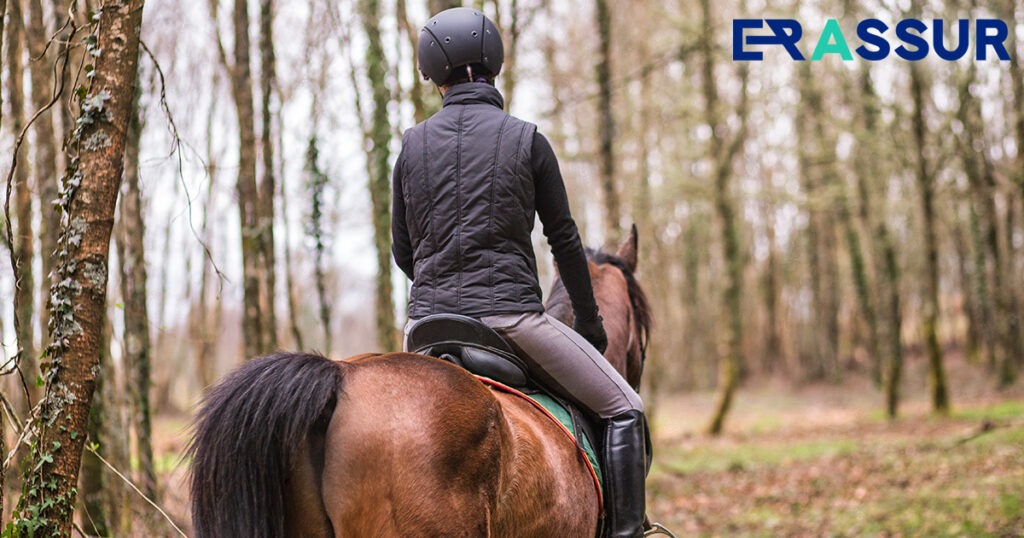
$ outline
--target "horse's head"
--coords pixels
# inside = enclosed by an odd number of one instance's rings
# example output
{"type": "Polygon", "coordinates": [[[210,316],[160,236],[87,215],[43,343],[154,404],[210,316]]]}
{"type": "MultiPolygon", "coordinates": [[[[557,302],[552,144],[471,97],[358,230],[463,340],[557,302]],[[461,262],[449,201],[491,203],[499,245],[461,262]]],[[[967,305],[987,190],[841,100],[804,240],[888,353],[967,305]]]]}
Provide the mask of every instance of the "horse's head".
{"type": "MultiPolygon", "coordinates": [[[[618,370],[635,389],[639,387],[652,318],[647,297],[634,276],[637,266],[637,234],[635,224],[626,239],[614,254],[598,251],[588,250],[589,269],[595,295],[608,337],[608,347],[605,352],[605,356],[612,366],[618,370]]],[[[573,315],[568,296],[560,279],[556,279],[546,305],[547,313],[572,327],[573,315]]]]}

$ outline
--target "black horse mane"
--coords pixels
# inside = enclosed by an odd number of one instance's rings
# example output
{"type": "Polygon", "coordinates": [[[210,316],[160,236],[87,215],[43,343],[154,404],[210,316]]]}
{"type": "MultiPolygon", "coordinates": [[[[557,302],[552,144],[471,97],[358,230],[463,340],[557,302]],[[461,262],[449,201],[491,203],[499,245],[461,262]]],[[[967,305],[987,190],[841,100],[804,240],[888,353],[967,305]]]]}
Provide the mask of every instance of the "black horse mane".
{"type": "Polygon", "coordinates": [[[600,250],[586,249],[587,258],[597,264],[607,264],[617,268],[623,275],[627,283],[627,290],[632,309],[635,322],[639,330],[639,339],[642,352],[646,351],[650,331],[653,324],[652,312],[648,298],[636,278],[634,272],[625,260],[615,255],[600,250]]]}
{"type": "MultiPolygon", "coordinates": [[[[646,350],[653,321],[649,300],[637,280],[633,271],[625,260],[615,255],[600,250],[587,248],[586,253],[587,259],[597,264],[608,264],[618,269],[623,275],[627,283],[627,290],[633,313],[635,322],[639,330],[639,335],[641,350],[646,350]]],[[[560,278],[556,278],[545,306],[548,314],[568,325],[572,314],[570,298],[560,278]]]]}

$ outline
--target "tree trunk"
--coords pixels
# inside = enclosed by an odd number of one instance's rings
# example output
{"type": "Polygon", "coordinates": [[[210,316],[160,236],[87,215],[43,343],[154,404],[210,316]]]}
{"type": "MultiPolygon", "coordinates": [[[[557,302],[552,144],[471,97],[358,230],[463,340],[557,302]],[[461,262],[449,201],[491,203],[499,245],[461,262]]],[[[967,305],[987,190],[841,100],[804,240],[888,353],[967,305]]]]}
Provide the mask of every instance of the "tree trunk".
{"type": "Polygon", "coordinates": [[[855,167],[861,219],[866,227],[872,231],[870,244],[877,280],[873,289],[878,298],[877,312],[880,323],[878,350],[883,356],[878,360],[886,398],[886,409],[890,418],[896,418],[900,396],[899,388],[902,371],[902,347],[901,343],[902,323],[899,283],[900,276],[895,244],[886,221],[886,212],[884,204],[875,204],[876,193],[880,193],[879,198],[884,201],[888,178],[879,167],[879,134],[877,98],[870,75],[870,68],[864,63],[860,73],[860,114],[862,123],[855,156],[855,167]]]}
{"type": "Polygon", "coordinates": [[[888,338],[889,343],[887,369],[885,376],[886,398],[886,408],[889,418],[893,419],[897,417],[900,397],[900,384],[902,373],[902,347],[901,343],[902,321],[900,294],[898,286],[900,276],[895,247],[884,223],[878,225],[876,229],[883,247],[886,285],[886,295],[889,319],[889,328],[888,338]]]}
{"type": "MultiPolygon", "coordinates": [[[[767,373],[775,373],[782,369],[784,365],[780,325],[781,321],[779,309],[780,289],[781,278],[779,264],[779,257],[775,226],[775,219],[770,202],[764,202],[763,218],[765,223],[767,244],[768,251],[762,283],[762,290],[766,313],[768,334],[765,355],[762,366],[767,373]]],[[[770,189],[771,172],[762,168],[766,189],[770,189]]]]}
{"type": "Polygon", "coordinates": [[[49,349],[51,364],[47,372],[46,395],[41,411],[38,435],[27,470],[25,493],[19,502],[19,519],[14,522],[20,533],[28,534],[26,527],[38,524],[36,535],[70,536],[76,493],[76,486],[95,383],[105,312],[109,241],[121,175],[137,66],[143,1],[104,0],[95,22],[96,42],[95,68],[89,89],[83,101],[73,149],[79,152],[70,164],[59,204],[64,211],[52,295],[51,309],[53,342],[49,349]]]}
{"type": "MultiPolygon", "coordinates": [[[[203,206],[203,212],[200,236],[205,249],[200,276],[198,299],[193,305],[189,316],[192,330],[195,366],[201,390],[211,387],[216,379],[215,337],[220,333],[220,315],[210,319],[208,293],[213,265],[212,259],[214,249],[212,245],[210,221],[214,194],[219,172],[217,157],[213,148],[214,119],[216,103],[212,103],[207,114],[206,137],[206,171],[209,181],[203,206]]],[[[216,74],[213,81],[213,87],[219,87],[216,74]]],[[[220,311],[220,300],[215,308],[220,311]]]]}
{"type": "Polygon", "coordinates": [[[262,318],[262,332],[265,339],[265,351],[271,351],[277,348],[276,324],[276,261],[273,225],[275,216],[274,201],[276,190],[271,102],[273,97],[276,75],[273,39],[273,0],[260,0],[260,33],[259,42],[261,67],[260,72],[261,100],[261,145],[263,172],[259,198],[260,210],[260,246],[262,261],[260,268],[263,274],[260,280],[262,296],[261,304],[262,318]]]}
{"type": "MultiPolygon", "coordinates": [[[[242,259],[243,263],[243,303],[242,324],[243,350],[245,358],[252,358],[270,350],[268,346],[268,335],[264,334],[264,325],[260,296],[262,271],[260,265],[261,256],[260,235],[260,217],[261,213],[256,176],[256,145],[254,125],[253,94],[249,52],[250,42],[248,31],[249,23],[247,0],[235,0],[233,13],[234,45],[233,59],[230,65],[222,50],[222,61],[228,71],[239,131],[239,156],[236,189],[238,200],[242,259]]],[[[215,6],[217,0],[211,0],[211,6],[215,6]]]]}
{"type": "Polygon", "coordinates": [[[147,301],[147,273],[144,243],[145,229],[142,213],[142,198],[139,186],[139,144],[143,126],[138,104],[140,89],[136,89],[126,145],[123,195],[120,206],[120,213],[122,237],[119,245],[121,254],[121,290],[124,304],[123,313],[124,333],[126,353],[125,358],[133,404],[133,421],[136,437],[140,489],[152,500],[157,501],[157,485],[153,459],[150,394],[151,384],[151,356],[152,352],[147,301]]]}
{"type": "MultiPolygon", "coordinates": [[[[6,467],[0,464],[0,520],[3,516],[5,507],[6,467]]],[[[7,0],[0,0],[0,47],[2,47],[7,11],[7,0]]],[[[5,421],[0,417],[0,454],[6,454],[6,434],[5,421]]],[[[4,235],[4,242],[11,253],[12,260],[18,259],[14,252],[15,246],[12,244],[6,244],[8,236],[4,235]]],[[[20,284],[16,281],[20,280],[16,275],[15,310],[15,320],[18,316],[17,292],[20,284]]],[[[19,334],[15,334],[17,340],[16,349],[22,349],[23,336],[19,334]]],[[[2,96],[0,96],[0,127],[2,124],[2,96]]],[[[0,73],[3,72],[2,66],[3,58],[0,56],[0,73]]],[[[25,287],[30,290],[33,288],[30,282],[25,287]]],[[[14,262],[13,266],[18,268],[18,262],[14,262]]],[[[0,339],[4,338],[0,329],[0,339]]],[[[31,321],[31,312],[28,317],[31,321]]],[[[2,319],[0,319],[0,325],[2,325],[2,319]]],[[[4,234],[8,232],[4,230],[4,234]]],[[[16,2],[19,0],[12,0],[16,2]]]]}
{"type": "Polygon", "coordinates": [[[379,24],[380,16],[379,0],[359,0],[360,14],[368,41],[365,59],[367,76],[371,84],[373,98],[372,102],[369,151],[368,155],[369,187],[372,206],[374,241],[377,257],[376,298],[375,303],[377,342],[381,351],[391,351],[397,349],[397,343],[391,275],[390,222],[390,181],[389,146],[391,131],[387,108],[390,98],[386,77],[387,61],[381,39],[379,24]]]}
{"type": "MultiPolygon", "coordinates": [[[[52,254],[55,250],[60,226],[60,215],[50,202],[58,197],[57,151],[52,109],[36,117],[33,127],[35,134],[35,151],[32,159],[36,189],[39,195],[41,220],[40,233],[40,254],[42,261],[42,276],[39,288],[42,306],[48,305],[53,265],[55,258],[52,254]]],[[[42,36],[49,36],[50,32],[44,23],[41,0],[28,0],[28,37],[27,42],[30,55],[30,69],[32,93],[32,107],[36,112],[48,106],[53,96],[53,67],[55,59],[51,48],[47,48],[47,40],[42,36]]],[[[41,307],[39,314],[41,327],[46,327],[46,309],[41,307]]],[[[43,331],[42,345],[44,349],[48,343],[47,331],[43,331]]],[[[34,365],[35,361],[33,357],[29,366],[34,365]]]]}
{"type": "Polygon", "coordinates": [[[938,243],[935,227],[935,210],[934,205],[935,187],[926,154],[927,143],[925,138],[926,130],[924,115],[926,89],[922,74],[919,67],[912,63],[910,68],[911,80],[913,136],[916,154],[916,166],[915,175],[920,192],[924,231],[924,243],[926,258],[926,283],[923,300],[923,332],[930,369],[931,398],[934,412],[945,415],[951,410],[941,348],[938,339],[937,329],[939,301],[939,266],[938,243]]]}
{"type": "Polygon", "coordinates": [[[999,368],[1001,384],[1012,383],[1012,375],[1008,380],[1006,374],[1011,373],[1004,366],[1013,362],[1014,347],[1009,319],[1013,314],[1012,287],[1007,286],[1007,280],[1013,278],[1004,274],[1005,258],[1001,251],[999,237],[999,222],[996,201],[997,188],[991,165],[984,149],[984,127],[979,103],[969,92],[977,77],[973,64],[958,89],[960,104],[957,110],[957,117],[964,127],[959,146],[961,158],[970,187],[970,219],[975,273],[981,302],[980,306],[984,337],[990,366],[999,368]],[[992,294],[987,293],[990,282],[992,294]]]}
{"type": "MultiPolygon", "coordinates": [[[[72,61],[72,56],[79,53],[73,53],[71,29],[69,23],[69,15],[78,15],[78,1],[52,0],[53,13],[57,30],[57,42],[55,46],[58,58],[62,57],[66,58],[61,64],[62,71],[59,76],[64,80],[64,85],[72,84],[71,78],[70,65],[80,65],[72,61]]],[[[58,156],[58,166],[62,171],[66,166],[66,161],[63,149],[66,139],[74,121],[72,117],[72,92],[65,87],[62,97],[55,104],[54,124],[57,135],[55,140],[61,150],[58,156]]]]}
{"type": "Polygon", "coordinates": [[[428,6],[430,11],[430,15],[432,16],[442,11],[453,8],[462,6],[462,0],[428,0],[428,6]]]}
{"type": "MultiPolygon", "coordinates": [[[[1007,326],[1006,343],[1009,353],[1000,370],[1000,384],[1005,387],[1013,383],[1019,375],[1018,369],[1024,365],[1024,334],[1022,334],[1021,318],[1024,314],[1022,310],[1022,298],[1018,291],[1021,283],[1020,276],[1016,268],[1017,250],[1012,239],[1016,228],[1010,224],[1014,214],[1014,208],[1008,204],[1006,233],[1004,237],[1006,252],[1004,263],[1000,268],[1005,278],[1007,309],[1004,315],[1007,326]]],[[[1012,100],[1015,113],[1015,120],[1013,124],[1016,150],[1015,177],[1020,193],[1021,209],[1024,210],[1024,68],[1021,64],[1020,55],[1020,43],[1016,33],[1010,32],[1007,44],[1010,54],[1010,72],[1013,96],[1012,100]]],[[[1010,21],[1020,21],[1024,11],[1019,2],[1007,0],[1001,4],[1004,8],[1004,19],[1010,21]],[[1015,8],[1019,10],[1020,16],[1015,12],[1015,8]]]]}
{"type": "MultiPolygon", "coordinates": [[[[1024,211],[1024,68],[1021,64],[1020,55],[1020,47],[1015,32],[1009,32],[1007,45],[1010,52],[1010,66],[1009,70],[1013,89],[1013,102],[1015,113],[1014,131],[1016,146],[1016,163],[1015,167],[1017,184],[1020,191],[1020,200],[1024,211]]],[[[1002,5],[1006,8],[1004,20],[1011,21],[1017,21],[1021,20],[1014,12],[1015,5],[1024,17],[1024,8],[1019,3],[1012,0],[1005,0],[1002,5]]],[[[1024,360],[1024,357],[1017,357],[1018,361],[1024,360]]]]}
{"type": "MultiPolygon", "coordinates": [[[[982,335],[986,328],[982,321],[982,312],[977,293],[979,285],[984,281],[976,270],[975,265],[979,260],[978,251],[972,247],[978,243],[974,242],[975,237],[980,237],[979,223],[975,209],[972,205],[968,204],[967,210],[967,218],[958,218],[959,222],[967,221],[966,226],[958,224],[954,236],[955,246],[957,251],[958,267],[960,279],[960,287],[964,305],[962,309],[964,313],[966,323],[965,338],[965,354],[967,362],[971,364],[983,364],[983,343],[986,339],[982,335]]],[[[982,257],[980,263],[985,264],[982,257]]]]}
{"type": "Polygon", "coordinates": [[[838,284],[835,245],[835,231],[831,213],[833,201],[825,187],[837,181],[834,175],[835,153],[821,118],[826,112],[822,93],[815,83],[809,63],[799,65],[800,106],[797,113],[798,158],[800,173],[806,193],[808,216],[807,247],[813,304],[812,323],[808,326],[814,346],[805,363],[805,373],[811,378],[837,380],[839,375],[838,358],[838,284]]]}
{"type": "Polygon", "coordinates": [[[611,244],[617,244],[621,233],[621,213],[619,195],[615,179],[615,162],[614,147],[615,125],[612,107],[611,84],[611,15],[608,0],[596,0],[596,13],[599,38],[599,49],[596,70],[596,76],[598,84],[598,124],[600,143],[599,151],[601,187],[604,199],[605,219],[605,241],[611,244]]]}
{"type": "MultiPolygon", "coordinates": [[[[511,106],[517,81],[516,73],[518,41],[522,28],[522,21],[520,11],[519,0],[510,0],[510,21],[505,33],[507,37],[504,43],[505,52],[504,65],[501,76],[502,80],[502,91],[506,110],[511,110],[511,106]]],[[[496,5],[499,13],[501,7],[496,5]]],[[[598,0],[602,2],[607,0],[598,0]]]]}
{"type": "Polygon", "coordinates": [[[406,0],[396,0],[396,13],[400,26],[400,30],[405,36],[412,51],[412,85],[409,91],[409,98],[413,106],[415,123],[420,123],[428,117],[428,108],[426,103],[428,96],[426,91],[429,85],[424,83],[418,68],[418,48],[419,28],[412,23],[408,17],[406,0]]]}
{"type": "MultiPolygon", "coordinates": [[[[33,301],[35,290],[32,268],[35,247],[32,228],[33,217],[32,204],[32,191],[29,184],[28,169],[24,163],[14,168],[13,179],[15,192],[17,227],[11,230],[15,242],[11,247],[12,265],[15,269],[16,287],[14,301],[17,348],[20,352],[20,370],[28,386],[31,403],[26,402],[22,410],[27,411],[40,395],[35,382],[36,377],[39,373],[38,354],[33,335],[34,315],[33,301]]],[[[23,47],[24,31],[21,0],[9,0],[10,22],[7,29],[8,96],[10,104],[12,132],[19,134],[24,128],[25,120],[23,47]]]]}
{"type": "MultiPolygon", "coordinates": [[[[711,137],[710,152],[714,161],[712,168],[714,191],[714,207],[721,232],[723,261],[726,267],[723,301],[727,316],[722,356],[718,357],[719,364],[718,383],[713,415],[707,428],[708,434],[717,435],[723,431],[725,419],[730,409],[742,362],[742,333],[743,327],[741,310],[744,262],[740,247],[738,219],[731,191],[731,182],[733,171],[733,160],[744,145],[748,104],[747,84],[748,72],[745,64],[738,67],[741,81],[740,103],[737,112],[741,125],[738,132],[734,133],[727,145],[723,133],[711,137]]],[[[712,133],[721,133],[724,129],[718,107],[718,88],[714,77],[715,69],[714,21],[712,16],[710,0],[701,0],[704,34],[701,40],[701,48],[703,59],[703,74],[702,78],[705,110],[705,121],[712,133]]]]}
{"type": "MultiPolygon", "coordinates": [[[[81,494],[80,503],[83,513],[82,520],[85,532],[90,536],[110,536],[112,527],[116,526],[116,519],[109,510],[114,504],[108,492],[110,487],[104,465],[96,455],[87,451],[82,457],[80,485],[81,494]]],[[[105,323],[98,361],[99,374],[96,378],[94,399],[88,415],[88,440],[90,444],[99,446],[99,451],[109,459],[108,444],[113,446],[105,432],[110,431],[107,426],[108,404],[113,402],[107,396],[119,392],[113,387],[117,385],[110,355],[110,323],[105,323]]],[[[110,406],[112,411],[116,416],[116,406],[110,406]]]]}
{"type": "MultiPolygon", "coordinates": [[[[284,238],[284,247],[286,290],[286,296],[289,314],[289,326],[293,341],[293,348],[300,351],[305,349],[304,341],[300,327],[298,305],[295,295],[296,291],[294,280],[294,270],[292,262],[292,240],[290,232],[291,227],[286,224],[283,228],[284,238]]],[[[282,149],[282,156],[279,162],[278,174],[281,179],[279,186],[279,194],[281,202],[281,209],[282,215],[288,216],[288,197],[284,172],[283,151],[283,137],[280,129],[278,135],[278,147],[282,149]]],[[[281,126],[280,107],[278,113],[277,123],[281,126]]],[[[325,355],[330,356],[329,351],[324,350],[325,355]]]]}
{"type": "Polygon", "coordinates": [[[309,175],[308,184],[310,189],[311,209],[308,231],[309,235],[314,241],[314,274],[319,306],[318,311],[324,338],[325,353],[329,355],[331,346],[331,318],[329,302],[327,298],[325,270],[324,266],[325,250],[323,220],[324,190],[328,182],[328,177],[320,170],[318,162],[318,140],[315,133],[311,137],[308,145],[306,157],[306,170],[309,175]]]}

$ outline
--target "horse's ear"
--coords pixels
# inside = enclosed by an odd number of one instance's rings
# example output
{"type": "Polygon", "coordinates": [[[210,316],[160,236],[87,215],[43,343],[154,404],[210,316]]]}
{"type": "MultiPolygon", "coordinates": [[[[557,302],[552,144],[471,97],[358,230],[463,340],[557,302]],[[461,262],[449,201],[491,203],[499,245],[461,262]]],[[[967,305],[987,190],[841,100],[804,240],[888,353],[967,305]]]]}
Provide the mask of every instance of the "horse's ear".
{"type": "Polygon", "coordinates": [[[619,247],[615,255],[625,261],[630,270],[635,272],[637,268],[638,256],[638,248],[637,229],[635,224],[632,224],[629,235],[619,247]]]}

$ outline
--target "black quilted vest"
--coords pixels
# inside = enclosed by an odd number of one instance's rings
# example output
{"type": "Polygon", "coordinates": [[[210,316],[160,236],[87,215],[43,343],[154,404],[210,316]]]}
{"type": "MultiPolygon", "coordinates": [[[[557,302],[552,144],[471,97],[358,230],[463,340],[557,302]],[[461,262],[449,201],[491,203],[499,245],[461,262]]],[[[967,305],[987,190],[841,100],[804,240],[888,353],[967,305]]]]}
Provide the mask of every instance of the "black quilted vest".
{"type": "Polygon", "coordinates": [[[456,313],[476,317],[497,314],[543,311],[531,235],[535,220],[534,189],[530,156],[536,126],[505,114],[499,90],[485,83],[463,83],[450,88],[444,99],[442,111],[404,133],[402,174],[406,219],[413,252],[415,279],[410,293],[409,316],[417,319],[433,313],[456,313]]]}

